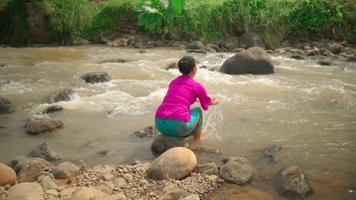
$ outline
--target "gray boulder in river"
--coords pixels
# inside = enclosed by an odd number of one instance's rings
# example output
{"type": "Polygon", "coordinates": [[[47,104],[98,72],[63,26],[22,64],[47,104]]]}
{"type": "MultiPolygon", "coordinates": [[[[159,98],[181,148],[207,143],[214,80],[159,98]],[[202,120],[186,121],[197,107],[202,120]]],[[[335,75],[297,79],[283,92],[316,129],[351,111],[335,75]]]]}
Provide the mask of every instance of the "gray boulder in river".
{"type": "Polygon", "coordinates": [[[186,147],[188,146],[188,142],[184,139],[186,138],[181,138],[169,136],[161,135],[157,135],[154,139],[151,145],[151,149],[152,153],[156,156],[158,156],[169,149],[175,147],[186,147]]]}
{"type": "Polygon", "coordinates": [[[52,119],[43,117],[39,118],[33,118],[29,120],[25,127],[25,130],[28,134],[35,135],[45,132],[49,132],[54,130],[55,129],[62,128],[64,125],[62,121],[52,119]]]}
{"type": "Polygon", "coordinates": [[[81,76],[85,81],[85,82],[93,84],[98,83],[106,82],[111,80],[111,78],[107,72],[90,72],[92,73],[88,73],[81,76]]]}
{"type": "Polygon", "coordinates": [[[223,64],[219,71],[224,73],[231,74],[269,74],[274,73],[274,65],[270,57],[266,52],[265,50],[259,47],[253,47],[246,50],[242,51],[238,53],[234,56],[226,60],[223,64]]]}
{"type": "Polygon", "coordinates": [[[3,97],[0,96],[0,114],[4,114],[14,112],[14,108],[12,103],[7,99],[3,97]]]}
{"type": "Polygon", "coordinates": [[[50,162],[57,161],[61,159],[53,149],[45,142],[46,143],[43,143],[34,148],[29,154],[30,157],[35,157],[44,159],[50,162]]]}
{"type": "Polygon", "coordinates": [[[223,179],[229,182],[231,182],[240,185],[247,183],[251,179],[253,172],[253,168],[250,163],[246,158],[242,157],[232,157],[223,165],[220,171],[220,174],[223,179]]]}
{"type": "Polygon", "coordinates": [[[59,91],[53,96],[52,101],[53,102],[66,101],[70,101],[72,97],[70,97],[74,94],[74,90],[70,89],[66,88],[68,89],[63,89],[59,91]]]}

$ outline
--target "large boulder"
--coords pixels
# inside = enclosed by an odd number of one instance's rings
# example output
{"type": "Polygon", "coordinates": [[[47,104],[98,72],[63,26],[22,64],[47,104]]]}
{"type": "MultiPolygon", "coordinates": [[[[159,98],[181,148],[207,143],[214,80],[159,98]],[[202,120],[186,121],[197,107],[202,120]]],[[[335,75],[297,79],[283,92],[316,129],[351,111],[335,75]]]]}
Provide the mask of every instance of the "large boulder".
{"type": "Polygon", "coordinates": [[[200,41],[195,41],[191,43],[187,46],[187,52],[192,53],[207,53],[207,49],[206,51],[204,44],[200,41]]]}
{"type": "Polygon", "coordinates": [[[14,185],[16,182],[17,177],[16,174],[13,169],[6,165],[2,163],[0,163],[0,186],[10,185],[14,185]]]}
{"type": "Polygon", "coordinates": [[[188,146],[188,142],[184,139],[186,138],[181,138],[163,135],[159,135],[155,137],[151,145],[151,149],[152,153],[156,156],[158,156],[169,149],[175,147],[186,147],[188,146]]]}
{"type": "Polygon", "coordinates": [[[98,83],[106,82],[111,80],[111,78],[107,72],[90,72],[92,73],[88,73],[81,76],[85,81],[85,82],[93,84],[98,83]]]}
{"type": "Polygon", "coordinates": [[[23,183],[17,184],[11,187],[8,191],[8,200],[44,200],[43,190],[41,186],[37,183],[31,183],[25,182],[27,183],[23,183]]]}
{"type": "Polygon", "coordinates": [[[277,192],[283,195],[289,195],[296,196],[304,198],[304,197],[312,192],[312,188],[310,187],[306,177],[305,176],[303,171],[300,167],[296,166],[291,166],[287,168],[278,172],[275,178],[275,185],[277,192]]]}
{"type": "Polygon", "coordinates": [[[147,172],[149,178],[156,180],[169,179],[181,179],[189,175],[193,171],[197,164],[197,159],[194,153],[190,150],[186,148],[182,147],[176,147],[168,150],[161,155],[153,161],[149,168],[147,172]]]}
{"type": "Polygon", "coordinates": [[[34,158],[32,159],[28,159],[26,163],[20,170],[18,173],[18,182],[32,182],[37,180],[38,178],[42,173],[43,172],[48,171],[49,167],[50,167],[50,163],[43,159],[39,158],[34,158]]]}
{"type": "Polygon", "coordinates": [[[14,110],[15,110],[13,105],[9,100],[5,98],[0,96],[0,114],[4,114],[14,112],[14,110]]]}
{"type": "Polygon", "coordinates": [[[238,53],[234,56],[230,58],[225,61],[220,69],[220,73],[221,72],[229,74],[267,74],[274,73],[274,65],[271,59],[264,49],[263,49],[259,47],[253,47],[246,50],[242,51],[238,53]]]}
{"type": "Polygon", "coordinates": [[[80,171],[80,168],[76,165],[70,162],[66,162],[59,164],[52,172],[55,178],[58,179],[65,179],[74,177],[78,175],[80,171]]]}
{"type": "Polygon", "coordinates": [[[258,47],[265,48],[265,45],[263,41],[256,33],[252,32],[247,32],[243,34],[242,34],[239,39],[240,41],[240,45],[244,46],[245,48],[258,47]]]}
{"type": "Polygon", "coordinates": [[[43,143],[34,148],[29,154],[30,157],[33,157],[42,158],[50,162],[52,162],[57,161],[61,159],[51,147],[45,142],[46,143],[43,143]]]}
{"type": "Polygon", "coordinates": [[[30,119],[26,125],[25,126],[25,130],[28,134],[35,135],[45,132],[50,132],[56,129],[61,128],[64,126],[63,122],[61,121],[48,118],[44,117],[35,117],[31,119],[30,119]]]}
{"type": "Polygon", "coordinates": [[[74,93],[74,90],[72,89],[65,88],[67,89],[62,89],[55,94],[53,96],[51,100],[52,100],[52,102],[69,101],[71,100],[74,93]]]}
{"type": "Polygon", "coordinates": [[[236,183],[234,184],[242,185],[246,183],[250,180],[253,173],[253,169],[250,163],[246,158],[242,157],[234,157],[230,159],[221,167],[220,174],[223,179],[229,182],[236,183]]]}

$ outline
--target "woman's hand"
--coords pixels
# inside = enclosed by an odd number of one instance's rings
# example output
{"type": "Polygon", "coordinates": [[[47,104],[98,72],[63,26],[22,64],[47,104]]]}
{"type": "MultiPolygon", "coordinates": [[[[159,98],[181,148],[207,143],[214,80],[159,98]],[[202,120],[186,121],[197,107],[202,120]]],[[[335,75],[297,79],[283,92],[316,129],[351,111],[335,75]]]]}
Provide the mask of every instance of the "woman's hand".
{"type": "Polygon", "coordinates": [[[218,105],[219,103],[219,102],[216,98],[212,98],[211,105],[218,105]]]}

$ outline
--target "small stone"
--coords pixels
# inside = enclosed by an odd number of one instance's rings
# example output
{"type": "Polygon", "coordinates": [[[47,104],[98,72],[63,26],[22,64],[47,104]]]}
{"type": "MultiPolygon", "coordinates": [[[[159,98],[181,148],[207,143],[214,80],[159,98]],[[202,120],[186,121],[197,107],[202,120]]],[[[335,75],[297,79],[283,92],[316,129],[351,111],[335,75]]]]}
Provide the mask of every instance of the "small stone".
{"type": "Polygon", "coordinates": [[[15,109],[13,105],[10,101],[11,100],[9,100],[5,98],[0,96],[0,114],[4,114],[11,113],[15,111],[15,109]]]}
{"type": "Polygon", "coordinates": [[[115,177],[113,174],[109,173],[106,173],[102,175],[103,180],[108,181],[112,181],[115,177]]]}
{"type": "Polygon", "coordinates": [[[122,175],[125,180],[129,183],[131,183],[134,179],[132,175],[128,173],[122,175]]]}
{"type": "Polygon", "coordinates": [[[106,82],[111,80],[111,78],[107,72],[91,72],[93,73],[89,73],[82,75],[82,77],[87,83],[91,83],[92,84],[106,82]]]}
{"type": "Polygon", "coordinates": [[[44,159],[50,162],[52,162],[57,161],[61,159],[53,149],[52,149],[46,142],[39,145],[32,150],[31,151],[29,154],[30,157],[35,157],[44,159]]]}
{"type": "Polygon", "coordinates": [[[38,181],[41,185],[44,190],[58,190],[59,188],[55,182],[54,182],[50,176],[43,174],[45,175],[41,175],[38,179],[38,181]]]}
{"type": "Polygon", "coordinates": [[[126,185],[126,180],[124,178],[120,177],[119,176],[116,180],[115,178],[113,182],[116,187],[120,188],[126,185]]]}
{"type": "Polygon", "coordinates": [[[52,173],[56,179],[65,179],[73,177],[79,174],[80,170],[80,168],[74,164],[70,162],[66,162],[62,163],[55,168],[52,173]]]}
{"type": "Polygon", "coordinates": [[[56,93],[52,98],[52,102],[69,101],[71,100],[73,95],[74,95],[74,90],[72,89],[70,89],[66,88],[68,89],[63,89],[56,93]]]}
{"type": "Polygon", "coordinates": [[[332,64],[332,60],[330,58],[326,58],[319,61],[320,66],[321,65],[331,65],[332,64]]]}

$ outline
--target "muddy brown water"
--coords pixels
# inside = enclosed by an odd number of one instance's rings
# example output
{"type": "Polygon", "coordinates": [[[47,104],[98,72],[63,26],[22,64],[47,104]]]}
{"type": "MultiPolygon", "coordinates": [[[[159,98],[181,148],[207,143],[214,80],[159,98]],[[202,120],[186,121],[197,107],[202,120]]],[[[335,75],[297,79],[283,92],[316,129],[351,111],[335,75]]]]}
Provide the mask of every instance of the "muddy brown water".
{"type": "MultiPolygon", "coordinates": [[[[275,73],[271,75],[239,75],[233,76],[216,72],[224,60],[234,54],[217,53],[215,54],[193,54],[200,62],[198,66],[207,66],[207,69],[199,69],[196,79],[205,85],[210,95],[220,99],[220,104],[205,113],[205,131],[208,135],[207,139],[201,141],[199,146],[213,150],[197,152],[200,162],[214,161],[218,163],[223,156],[247,156],[256,168],[256,175],[251,183],[252,190],[235,186],[228,186],[213,195],[211,199],[255,199],[266,193],[270,194],[265,199],[284,199],[274,194],[271,184],[274,172],[291,165],[298,165],[304,169],[315,191],[308,199],[356,199],[356,63],[338,62],[330,66],[321,66],[310,60],[299,61],[275,55],[273,59],[276,63],[275,73]],[[277,161],[272,162],[263,156],[263,149],[275,143],[283,146],[277,161]]],[[[144,52],[134,49],[99,46],[77,47],[13,48],[0,48],[0,77],[0,94],[14,102],[17,112],[0,117],[0,161],[7,162],[17,155],[26,154],[35,146],[46,141],[65,159],[81,158],[92,164],[107,163],[125,163],[134,160],[149,160],[153,158],[149,149],[152,140],[133,137],[133,132],[153,124],[154,111],[164,96],[169,81],[179,74],[175,69],[167,71],[163,68],[186,54],[184,50],[165,48],[150,49],[144,52]],[[66,127],[53,133],[34,136],[27,135],[24,131],[26,120],[32,116],[40,114],[50,103],[49,98],[61,88],[72,88],[76,92],[71,101],[55,103],[64,107],[64,111],[49,116],[63,121],[66,127]],[[112,81],[100,84],[87,84],[80,77],[84,72],[107,71],[112,77],[112,81]],[[115,59],[127,59],[127,63],[113,63],[103,62],[115,59]],[[96,153],[105,150],[109,153],[105,156],[96,153]]]]}

